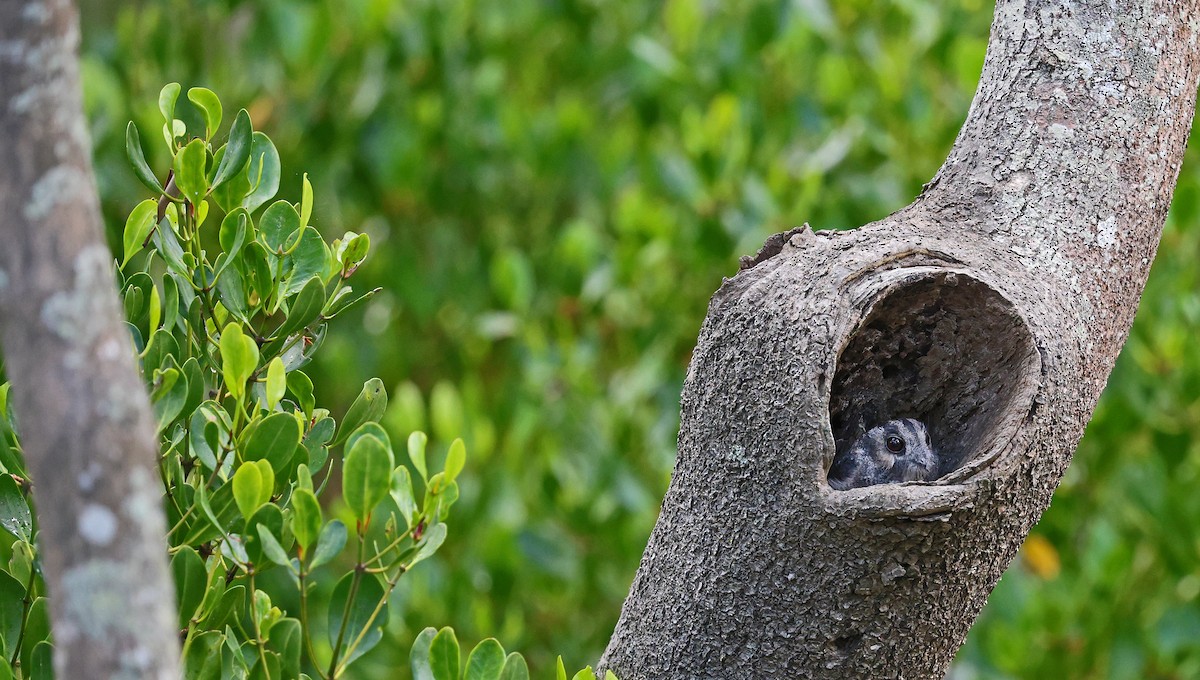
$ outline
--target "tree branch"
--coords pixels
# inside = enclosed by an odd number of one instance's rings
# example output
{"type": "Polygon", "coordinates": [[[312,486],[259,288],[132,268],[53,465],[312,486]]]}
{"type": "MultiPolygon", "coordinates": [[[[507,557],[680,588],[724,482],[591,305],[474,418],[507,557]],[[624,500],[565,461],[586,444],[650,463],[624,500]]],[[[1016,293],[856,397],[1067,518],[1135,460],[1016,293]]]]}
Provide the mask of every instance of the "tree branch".
{"type": "Polygon", "coordinates": [[[602,663],[624,679],[674,677],[942,677],[988,595],[1049,501],[1081,437],[1129,329],[1163,225],[1193,116],[1198,69],[1196,1],[1147,0],[1127,3],[999,0],[979,91],[948,160],[916,203],[878,222],[842,233],[800,231],[770,257],[758,258],[722,286],[711,302],[684,388],[678,459],[663,508],[602,663]],[[898,417],[921,418],[944,459],[939,481],[832,490],[825,479],[834,454],[852,441],[855,427],[898,417]]]}

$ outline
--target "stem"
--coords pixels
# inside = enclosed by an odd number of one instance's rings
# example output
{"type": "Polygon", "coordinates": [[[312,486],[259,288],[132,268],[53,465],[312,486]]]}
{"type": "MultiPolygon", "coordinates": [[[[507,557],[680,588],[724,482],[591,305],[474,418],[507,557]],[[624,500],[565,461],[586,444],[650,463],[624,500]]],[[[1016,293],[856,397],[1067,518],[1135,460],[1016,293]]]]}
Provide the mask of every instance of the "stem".
{"type": "Polygon", "coordinates": [[[328,676],[332,678],[337,678],[338,662],[346,630],[364,570],[365,544],[365,536],[366,526],[360,519],[357,526],[359,543],[357,563],[346,603],[344,607],[342,619],[331,659],[328,676]]]}
{"type": "Polygon", "coordinates": [[[167,537],[170,538],[175,532],[181,528],[186,521],[193,513],[195,506],[193,505],[188,508],[186,512],[182,514],[182,515],[175,525],[167,532],[167,537]]]}
{"type": "Polygon", "coordinates": [[[265,677],[270,680],[269,674],[266,663],[265,652],[265,642],[263,641],[258,619],[254,610],[255,606],[254,597],[257,591],[255,587],[255,575],[252,570],[249,574],[249,579],[251,602],[251,610],[254,633],[259,659],[265,677]]]}
{"type": "MultiPolygon", "coordinates": [[[[412,533],[412,528],[410,527],[387,545],[374,556],[363,564],[364,567],[377,561],[381,562],[385,554],[395,548],[412,533]]],[[[414,526],[419,520],[419,518],[414,518],[414,526]]]]}
{"type": "Polygon", "coordinates": [[[357,591],[362,577],[362,572],[356,568],[345,607],[336,642],[333,650],[328,677],[337,678],[337,664],[349,619],[352,609],[352,605],[357,595],[357,591]]]}
{"type": "MultiPolygon", "coordinates": [[[[345,657],[349,658],[364,639],[371,626],[380,613],[390,597],[391,592],[393,591],[400,578],[408,569],[401,565],[394,577],[387,580],[387,585],[384,595],[379,601],[362,628],[346,650],[345,657]]],[[[344,666],[337,672],[339,673],[345,670],[344,666]]]]}

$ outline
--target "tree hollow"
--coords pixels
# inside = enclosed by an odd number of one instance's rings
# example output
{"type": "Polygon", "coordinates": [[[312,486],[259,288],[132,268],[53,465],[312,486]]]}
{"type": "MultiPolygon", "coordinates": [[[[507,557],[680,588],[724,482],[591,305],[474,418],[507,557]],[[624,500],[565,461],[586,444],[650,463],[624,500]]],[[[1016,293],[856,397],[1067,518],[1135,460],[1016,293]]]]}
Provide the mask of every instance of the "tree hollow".
{"type": "Polygon", "coordinates": [[[1037,346],[1026,322],[1004,296],[985,283],[963,271],[921,266],[884,271],[878,276],[863,317],[845,341],[837,361],[829,402],[830,425],[838,454],[850,447],[861,432],[892,419],[910,417],[924,421],[940,458],[938,478],[958,482],[998,458],[1030,411],[1040,380],[1042,368],[1037,346]]]}

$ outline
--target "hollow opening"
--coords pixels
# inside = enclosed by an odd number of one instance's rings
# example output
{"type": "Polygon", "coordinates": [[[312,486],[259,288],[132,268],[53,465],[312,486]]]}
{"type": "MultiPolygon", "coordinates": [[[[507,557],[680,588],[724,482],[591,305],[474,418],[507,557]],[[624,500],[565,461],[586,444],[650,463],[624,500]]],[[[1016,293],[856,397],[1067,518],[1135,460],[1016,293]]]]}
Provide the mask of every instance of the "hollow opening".
{"type": "Polygon", "coordinates": [[[1031,333],[1013,306],[991,287],[962,273],[940,271],[916,275],[889,288],[877,298],[839,355],[830,397],[830,421],[838,455],[846,452],[865,431],[894,419],[913,418],[924,423],[938,457],[936,478],[941,478],[973,462],[987,460],[1009,441],[1029,410],[1039,383],[1040,359],[1031,333]]]}

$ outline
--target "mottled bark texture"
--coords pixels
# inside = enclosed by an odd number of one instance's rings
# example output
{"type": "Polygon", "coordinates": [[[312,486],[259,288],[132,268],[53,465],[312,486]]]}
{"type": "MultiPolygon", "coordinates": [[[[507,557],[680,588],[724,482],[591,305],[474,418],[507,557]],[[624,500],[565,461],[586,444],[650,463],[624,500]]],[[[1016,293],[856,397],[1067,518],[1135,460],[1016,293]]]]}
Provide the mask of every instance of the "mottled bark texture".
{"type": "Polygon", "coordinates": [[[156,438],[150,406],[136,368],[132,343],[123,327],[111,257],[105,245],[80,94],[77,14],[70,1],[24,2],[0,0],[0,143],[5,151],[0,169],[0,336],[38,510],[39,542],[50,599],[57,678],[178,678],[178,643],[173,591],[167,567],[164,519],[156,470],[156,438]]]}
{"type": "Polygon", "coordinates": [[[980,87],[949,159],[914,204],[878,222],[840,234],[799,229],[774,240],[713,296],[684,387],[677,465],[661,513],[602,664],[626,680],[645,678],[941,678],[989,594],[1046,506],[1077,445],[1129,329],[1160,235],[1192,121],[1197,82],[1198,0],[1079,1],[999,0],[980,87]],[[948,461],[939,481],[832,491],[825,476],[837,448],[848,444],[857,426],[905,416],[923,418],[948,461]]]}

